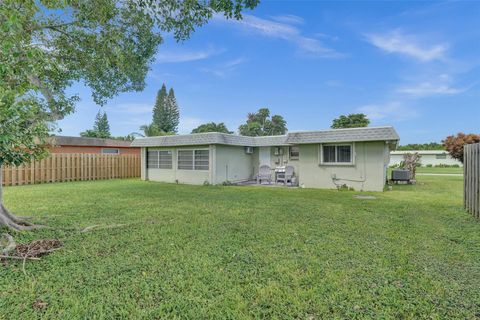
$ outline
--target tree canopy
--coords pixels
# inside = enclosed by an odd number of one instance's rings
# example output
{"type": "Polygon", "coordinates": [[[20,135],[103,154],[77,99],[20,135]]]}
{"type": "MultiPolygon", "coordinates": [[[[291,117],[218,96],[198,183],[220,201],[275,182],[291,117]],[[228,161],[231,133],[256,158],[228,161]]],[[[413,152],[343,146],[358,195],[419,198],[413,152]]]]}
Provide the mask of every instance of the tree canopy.
{"type": "MultiPolygon", "coordinates": [[[[97,104],[102,105],[109,99],[122,92],[144,90],[145,77],[159,45],[163,40],[160,32],[169,32],[178,40],[186,40],[196,27],[206,23],[215,14],[222,14],[229,18],[241,18],[241,11],[246,8],[253,8],[258,4],[258,0],[191,1],[171,0],[164,1],[148,0],[125,1],[105,0],[96,1],[90,0],[79,1],[47,0],[31,1],[1,0],[0,12],[0,95],[2,119],[10,120],[9,107],[24,108],[17,114],[28,114],[30,121],[24,122],[24,126],[32,125],[34,129],[22,131],[27,137],[8,135],[8,144],[18,147],[31,137],[30,133],[35,132],[37,141],[47,134],[49,130],[36,130],[62,118],[73,111],[79,96],[68,94],[67,89],[76,82],[82,82],[91,89],[93,98],[97,104]]],[[[1,153],[0,163],[9,164],[12,157],[1,153]]]]}
{"type": "Polygon", "coordinates": [[[203,124],[199,126],[191,131],[192,134],[199,133],[216,132],[232,134],[233,132],[228,130],[226,126],[223,122],[219,123],[211,122],[209,123],[203,124]]]}
{"type": "Polygon", "coordinates": [[[416,144],[412,144],[402,145],[397,147],[397,150],[444,150],[444,146],[442,144],[435,142],[429,142],[431,143],[416,144]]]}
{"type": "Polygon", "coordinates": [[[458,160],[463,163],[464,159],[464,146],[467,144],[477,143],[480,142],[480,135],[476,134],[472,134],[458,133],[457,135],[453,135],[446,137],[446,139],[442,141],[443,145],[452,157],[453,158],[458,160]]]}
{"type": "Polygon", "coordinates": [[[339,117],[333,120],[331,127],[333,129],[347,128],[366,127],[370,124],[370,121],[365,114],[359,113],[358,114],[354,114],[342,115],[339,117]]]}
{"type": "Polygon", "coordinates": [[[274,115],[270,117],[270,112],[268,108],[261,108],[255,113],[249,113],[247,116],[247,122],[239,127],[239,134],[247,136],[260,136],[279,135],[284,135],[287,131],[286,122],[282,116],[278,115],[274,115]]]}
{"type": "Polygon", "coordinates": [[[96,116],[94,124],[93,129],[87,130],[85,132],[81,132],[79,136],[85,137],[106,138],[111,138],[109,122],[107,117],[106,112],[101,113],[99,110],[96,116]]]}
{"type": "MultiPolygon", "coordinates": [[[[34,1],[0,0],[0,126],[1,134],[0,165],[18,165],[45,155],[45,140],[54,122],[60,120],[73,111],[79,97],[66,91],[72,84],[80,82],[90,88],[95,103],[102,106],[109,99],[123,92],[144,90],[145,77],[157,51],[157,47],[163,40],[160,32],[172,33],[176,40],[186,40],[197,26],[203,25],[216,14],[222,14],[228,18],[240,19],[242,9],[253,8],[258,4],[258,0],[226,0],[218,1],[188,0],[127,0],[123,1],[109,0],[42,0],[34,1]]],[[[0,198],[0,224],[20,230],[20,222],[4,208],[0,198]]]]}

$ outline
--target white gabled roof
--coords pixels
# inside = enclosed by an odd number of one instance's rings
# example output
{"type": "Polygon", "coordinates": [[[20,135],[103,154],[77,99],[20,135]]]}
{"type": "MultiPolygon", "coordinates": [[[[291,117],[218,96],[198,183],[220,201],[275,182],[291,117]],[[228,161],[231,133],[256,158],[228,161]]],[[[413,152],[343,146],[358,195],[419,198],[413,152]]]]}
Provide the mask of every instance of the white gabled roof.
{"type": "Polygon", "coordinates": [[[182,135],[162,136],[135,139],[130,146],[139,147],[176,146],[199,145],[206,145],[215,144],[241,146],[279,146],[297,144],[322,143],[347,142],[372,141],[398,141],[400,138],[393,127],[367,127],[365,128],[335,129],[316,131],[293,132],[286,135],[272,136],[253,137],[221,133],[205,133],[182,135]]]}

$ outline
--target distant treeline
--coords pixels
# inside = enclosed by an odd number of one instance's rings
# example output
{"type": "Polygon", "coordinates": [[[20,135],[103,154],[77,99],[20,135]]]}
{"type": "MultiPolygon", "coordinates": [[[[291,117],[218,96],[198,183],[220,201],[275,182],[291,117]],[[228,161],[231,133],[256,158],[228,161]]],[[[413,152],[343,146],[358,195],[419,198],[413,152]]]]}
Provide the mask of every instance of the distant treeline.
{"type": "Polygon", "coordinates": [[[443,150],[445,149],[443,145],[435,142],[430,142],[432,143],[415,144],[411,144],[403,145],[397,147],[397,150],[443,150]]]}

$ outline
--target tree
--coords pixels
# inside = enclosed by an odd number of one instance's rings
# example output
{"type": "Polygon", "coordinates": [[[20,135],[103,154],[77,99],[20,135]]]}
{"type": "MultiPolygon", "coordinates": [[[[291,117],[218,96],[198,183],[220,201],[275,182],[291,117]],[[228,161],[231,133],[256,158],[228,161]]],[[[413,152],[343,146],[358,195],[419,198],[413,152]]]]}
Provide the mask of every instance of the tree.
{"type": "Polygon", "coordinates": [[[164,132],[158,128],[158,126],[154,123],[149,124],[151,125],[142,125],[140,128],[141,131],[143,131],[143,135],[141,135],[145,137],[156,136],[160,136],[165,135],[165,132],[164,132]]]}
{"type": "MultiPolygon", "coordinates": [[[[120,2],[113,0],[95,1],[91,0],[75,1],[42,0],[34,1],[0,0],[0,127],[2,131],[1,140],[0,165],[19,165],[39,158],[45,155],[44,141],[48,134],[50,125],[73,112],[79,96],[67,94],[67,89],[74,83],[81,81],[91,89],[94,102],[102,106],[109,99],[123,92],[143,90],[149,64],[153,62],[157,47],[163,41],[160,32],[169,32],[178,40],[186,40],[197,26],[203,25],[216,14],[222,14],[229,18],[240,19],[243,8],[254,8],[259,0],[188,1],[176,0],[163,1],[149,0],[129,0],[120,2]]],[[[18,230],[32,227],[9,213],[0,200],[0,224],[18,230]]]]}
{"type": "Polygon", "coordinates": [[[446,139],[442,141],[443,145],[452,157],[453,158],[458,160],[463,163],[464,159],[464,146],[467,144],[471,144],[480,142],[480,135],[474,134],[470,134],[458,133],[456,136],[452,135],[447,137],[446,139]]]}
{"type": "Polygon", "coordinates": [[[419,165],[420,167],[421,161],[421,156],[417,153],[408,153],[404,154],[404,159],[400,165],[401,168],[409,170],[411,174],[411,179],[414,180],[416,179],[416,170],[419,165]]]}
{"type": "Polygon", "coordinates": [[[211,122],[209,123],[203,124],[192,130],[192,134],[198,133],[217,132],[231,134],[234,132],[229,131],[225,124],[223,122],[219,123],[211,122]]]}
{"type": "Polygon", "coordinates": [[[261,108],[255,113],[249,113],[247,116],[247,122],[239,127],[239,131],[241,135],[250,136],[260,136],[279,135],[284,135],[287,131],[286,122],[282,116],[278,115],[273,115],[270,119],[270,112],[268,108],[261,108]]]}
{"type": "Polygon", "coordinates": [[[443,145],[436,142],[430,142],[432,143],[414,144],[410,144],[399,146],[398,145],[397,150],[444,150],[444,146],[443,145]]]}
{"type": "Polygon", "coordinates": [[[105,112],[103,112],[103,115],[99,110],[98,112],[95,119],[94,125],[92,130],[87,130],[84,132],[80,132],[80,136],[84,137],[105,138],[111,138],[110,129],[107,116],[105,112]]]}
{"type": "Polygon", "coordinates": [[[166,101],[166,106],[167,122],[164,127],[160,127],[161,130],[166,132],[169,133],[177,133],[178,129],[179,121],[179,110],[173,88],[170,88],[166,101]]]}
{"type": "Polygon", "coordinates": [[[173,88],[171,87],[167,95],[167,89],[164,83],[161,88],[158,92],[155,104],[153,111],[153,120],[152,124],[162,132],[171,133],[175,133],[178,131],[179,119],[179,110],[177,102],[175,96],[173,88]]]}
{"type": "Polygon", "coordinates": [[[164,83],[159,91],[158,91],[155,104],[153,110],[153,124],[155,124],[157,128],[162,128],[166,125],[167,121],[167,114],[165,110],[166,109],[167,89],[164,83]]]}
{"type": "Polygon", "coordinates": [[[366,127],[369,125],[370,121],[365,114],[360,113],[358,114],[350,114],[346,116],[345,115],[341,115],[340,117],[333,120],[331,127],[333,129],[347,128],[366,127]]]}

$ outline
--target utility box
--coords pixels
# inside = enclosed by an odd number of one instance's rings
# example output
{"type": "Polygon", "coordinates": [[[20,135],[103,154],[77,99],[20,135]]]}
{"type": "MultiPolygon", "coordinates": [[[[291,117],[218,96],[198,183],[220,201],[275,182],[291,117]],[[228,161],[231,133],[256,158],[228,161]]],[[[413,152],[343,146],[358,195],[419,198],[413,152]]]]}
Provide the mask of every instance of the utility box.
{"type": "Polygon", "coordinates": [[[394,169],[393,171],[392,169],[391,180],[395,182],[399,181],[408,182],[411,180],[411,173],[409,170],[403,169],[394,169]]]}

